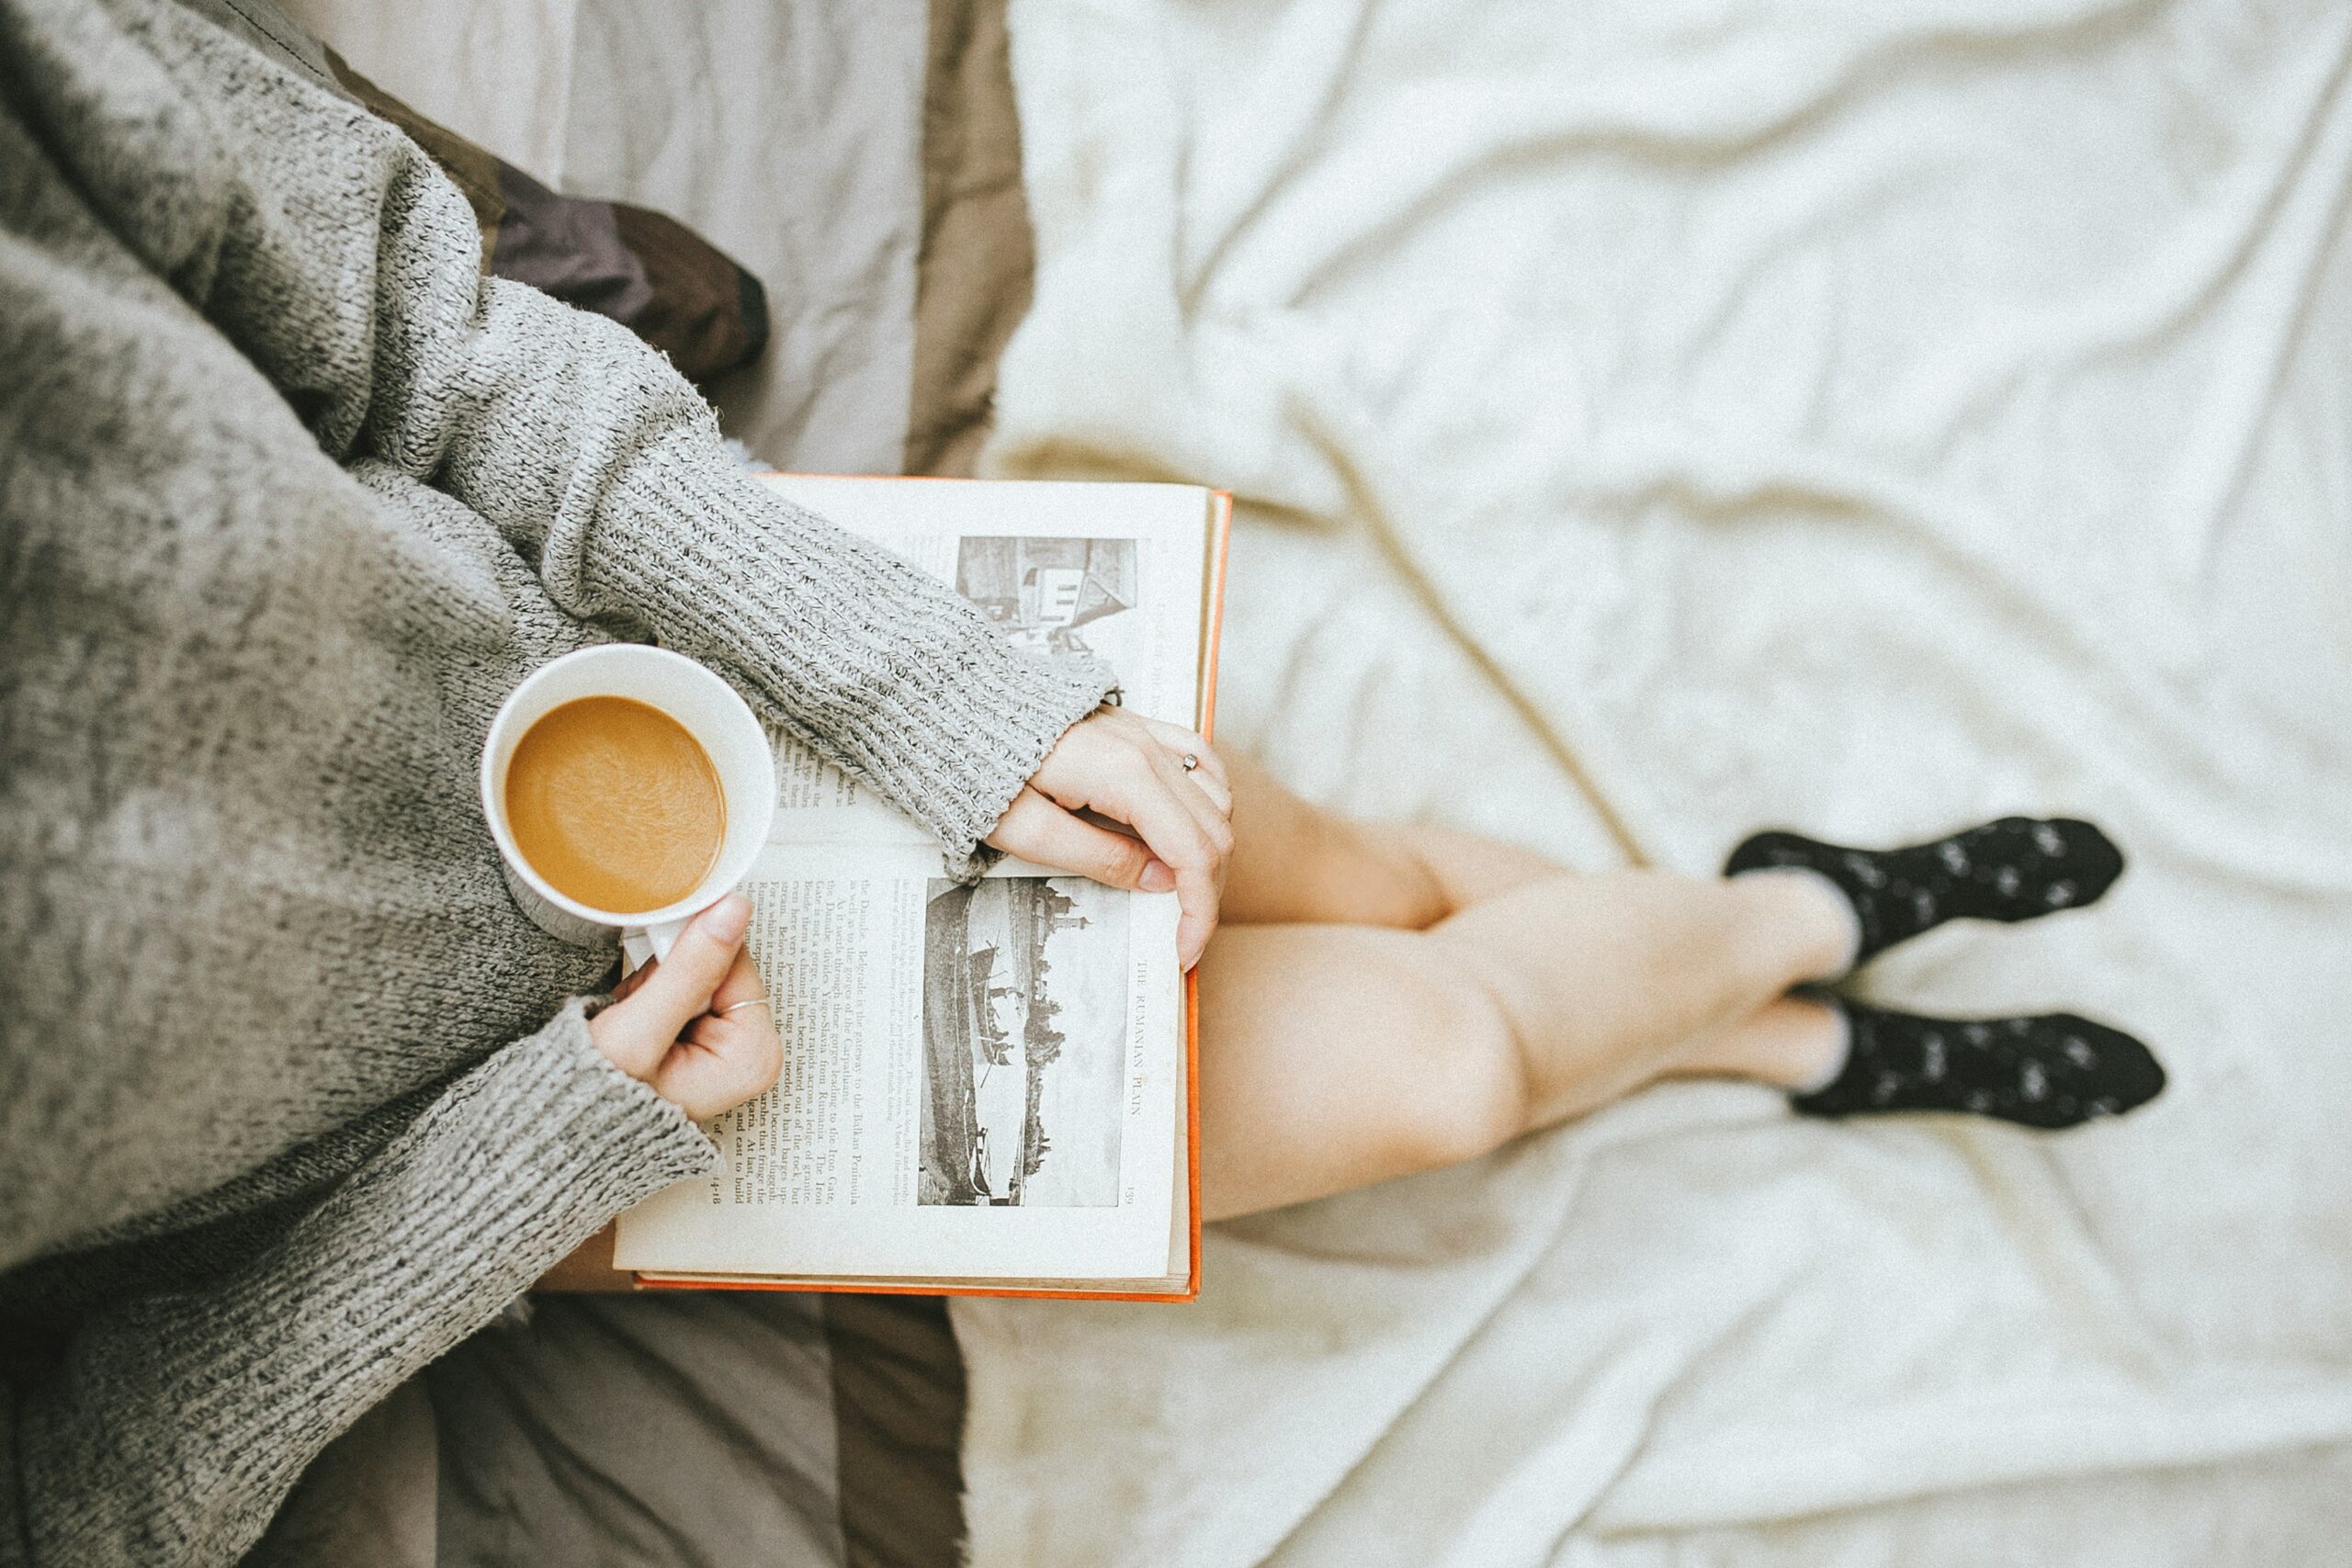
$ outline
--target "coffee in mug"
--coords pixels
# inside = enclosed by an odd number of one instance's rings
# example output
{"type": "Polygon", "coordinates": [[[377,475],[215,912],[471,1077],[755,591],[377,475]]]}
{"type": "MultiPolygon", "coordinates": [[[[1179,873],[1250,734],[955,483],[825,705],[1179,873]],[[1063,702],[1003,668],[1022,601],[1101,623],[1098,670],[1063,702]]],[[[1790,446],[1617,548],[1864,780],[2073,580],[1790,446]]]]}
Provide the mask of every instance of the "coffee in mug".
{"type": "Polygon", "coordinates": [[[764,730],[741,695],[713,671],[673,651],[635,644],[605,644],[566,654],[537,669],[507,695],[485,735],[479,775],[482,807],[510,890],[523,914],[562,941],[605,948],[617,942],[639,962],[663,954],[690,919],[743,881],[764,844],[777,802],[774,754],[764,730]]]}
{"type": "Polygon", "coordinates": [[[683,900],[707,878],[725,838],[726,805],[717,772],[707,752],[681,723],[647,704],[619,695],[580,697],[556,707],[531,725],[517,743],[504,782],[508,824],[521,855],[554,888],[582,904],[620,914],[643,914],[683,900]]]}

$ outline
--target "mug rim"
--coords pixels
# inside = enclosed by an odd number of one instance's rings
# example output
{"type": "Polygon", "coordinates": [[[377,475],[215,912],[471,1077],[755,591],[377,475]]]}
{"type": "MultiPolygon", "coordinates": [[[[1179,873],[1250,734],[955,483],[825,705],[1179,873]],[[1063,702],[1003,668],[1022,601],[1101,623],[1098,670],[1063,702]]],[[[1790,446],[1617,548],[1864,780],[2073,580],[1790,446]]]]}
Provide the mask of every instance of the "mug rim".
{"type": "MultiPolygon", "coordinates": [[[[613,642],[588,645],[545,661],[518,682],[502,701],[486,731],[478,767],[479,795],[483,816],[503,861],[534,893],[565,914],[596,926],[627,931],[689,919],[734,891],[764,841],[776,807],[774,776],[770,770],[767,788],[761,792],[763,818],[741,867],[729,867],[724,837],[720,854],[703,881],[684,899],[641,913],[624,913],[587,905],[555,889],[532,864],[514,841],[492,773],[501,739],[514,722],[514,715],[535,687],[560,669],[581,663],[613,660],[668,662],[684,679],[707,682],[723,696],[729,724],[738,716],[760,738],[760,750],[768,750],[764,728],[738,691],[702,662],[659,645],[613,642]]],[[[731,824],[738,803],[722,773],[719,784],[731,824]]],[[[693,728],[659,701],[647,703],[694,734],[693,728]]],[[[642,696],[618,692],[604,694],[645,702],[642,696]]]]}

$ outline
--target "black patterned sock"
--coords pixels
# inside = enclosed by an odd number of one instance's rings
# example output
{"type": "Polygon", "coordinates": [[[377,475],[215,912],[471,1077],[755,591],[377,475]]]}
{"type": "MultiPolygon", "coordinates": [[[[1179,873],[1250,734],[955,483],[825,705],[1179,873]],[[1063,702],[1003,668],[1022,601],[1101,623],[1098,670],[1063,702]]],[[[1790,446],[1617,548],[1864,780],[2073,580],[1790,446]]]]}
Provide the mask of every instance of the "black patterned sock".
{"type": "Polygon", "coordinates": [[[1951,919],[1966,918],[2014,922],[2095,902],[2124,869],[2122,853],[2096,826],[2080,820],[2005,818],[1934,841],[1877,852],[1833,845],[1783,831],[1759,832],[1738,846],[1725,865],[1725,876],[1774,868],[1811,871],[1834,884],[1853,906],[1862,931],[1856,964],[1951,919]]]}
{"type": "Polygon", "coordinates": [[[2128,1034],[2067,1013],[2005,1019],[1951,1020],[1905,1014],[1833,998],[1849,1023],[1848,1058],[1835,1077],[1819,1089],[1790,1096],[1800,1113],[1827,1117],[1903,1111],[1945,1111],[1980,1114],[2044,1129],[2069,1128],[2091,1118],[2121,1114],[2154,1098],[2166,1083],[2163,1067],[2143,1043],[2128,1034]]]}

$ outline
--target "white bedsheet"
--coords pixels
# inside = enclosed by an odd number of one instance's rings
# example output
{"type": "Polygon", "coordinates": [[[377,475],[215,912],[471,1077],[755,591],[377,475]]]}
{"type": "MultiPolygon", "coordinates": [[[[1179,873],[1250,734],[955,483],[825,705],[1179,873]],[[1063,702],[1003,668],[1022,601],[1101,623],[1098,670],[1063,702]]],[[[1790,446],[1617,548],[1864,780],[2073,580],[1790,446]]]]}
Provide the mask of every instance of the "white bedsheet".
{"type": "Polygon", "coordinates": [[[1166,476],[1233,486],[1245,502],[1231,584],[1223,732],[1314,795],[1359,810],[1484,826],[1594,865],[1622,852],[1702,873],[1755,825],[1891,842],[2008,810],[2069,810],[2107,823],[2133,863],[2104,907],[2031,926],[1939,931],[1876,965],[1871,991],[1934,1011],[2075,1009],[2143,1032],[2172,1070],[2167,1095],[2132,1118],[2055,1139],[1950,1120],[1806,1124],[1762,1090],[1712,1085],[1662,1089],[1485,1163],[1212,1232],[1203,1301],[1187,1308],[959,1303],[974,1399],[966,1466],[981,1568],[1066,1564],[2333,1563],[2352,1538],[2352,9],[2317,0],[1905,0],[1204,4],[1015,0],[1016,63],[1042,259],[1035,309],[1004,365],[996,459],[1004,472],[1166,476]]]}

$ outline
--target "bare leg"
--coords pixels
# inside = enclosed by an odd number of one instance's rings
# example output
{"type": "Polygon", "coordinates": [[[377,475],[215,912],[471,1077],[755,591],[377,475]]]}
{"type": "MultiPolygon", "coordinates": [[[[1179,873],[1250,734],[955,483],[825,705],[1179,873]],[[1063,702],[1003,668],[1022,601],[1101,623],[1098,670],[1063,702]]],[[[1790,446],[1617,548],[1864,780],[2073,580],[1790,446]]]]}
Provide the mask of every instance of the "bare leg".
{"type": "Polygon", "coordinates": [[[1795,1091],[1817,1088],[1837,1059],[1844,1028],[1830,1004],[1800,996],[1781,996],[1749,1015],[1686,1043],[1682,1055],[1666,1077],[1739,1077],[1795,1091]]]}
{"type": "Polygon", "coordinates": [[[1244,757],[1227,756],[1239,840],[1226,893],[1225,924],[1202,967],[1204,1200],[1211,1217],[1273,1207],[1478,1156],[1528,1131],[1591,1111],[1664,1076],[1731,1075],[1796,1088],[1818,1078],[1836,1056],[1839,1024],[1826,1007],[1783,998],[1790,986],[1838,971],[1854,941],[1851,918],[1834,892],[1806,877],[1756,876],[1735,883],[1636,872],[1577,877],[1527,850],[1443,829],[1363,824],[1301,802],[1244,757]]]}
{"type": "Polygon", "coordinates": [[[1368,824],[1312,806],[1291,794],[1246,756],[1227,753],[1225,760],[1234,797],[1234,818],[1238,841],[1223,897],[1222,917],[1228,925],[1328,923],[1422,930],[1465,908],[1545,877],[1564,874],[1564,868],[1529,850],[1439,828],[1368,824]]]}
{"type": "MultiPolygon", "coordinates": [[[[1204,1207],[1213,1219],[1285,1204],[1476,1156],[1526,1132],[1589,1111],[1667,1075],[1730,1072],[1792,1087],[1815,1079],[1834,1061],[1838,1026],[1826,1008],[1781,998],[1792,985],[1838,972],[1853,944],[1853,923],[1834,890],[1810,878],[1761,875],[1726,881],[1622,872],[1592,876],[1549,874],[1445,916],[1424,931],[1357,924],[1227,925],[1201,966],[1204,1207]]],[[[1236,859],[1254,853],[1254,824],[1236,859]]]]}

